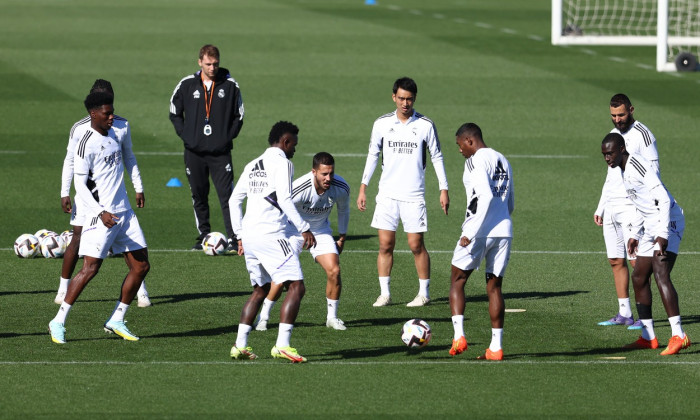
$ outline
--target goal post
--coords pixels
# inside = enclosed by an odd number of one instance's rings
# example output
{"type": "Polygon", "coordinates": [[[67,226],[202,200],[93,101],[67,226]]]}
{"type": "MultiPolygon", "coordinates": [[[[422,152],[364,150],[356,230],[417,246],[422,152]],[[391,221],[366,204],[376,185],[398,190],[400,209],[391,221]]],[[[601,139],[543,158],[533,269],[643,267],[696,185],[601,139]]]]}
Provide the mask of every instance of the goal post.
{"type": "Polygon", "coordinates": [[[554,45],[656,46],[656,67],[658,71],[692,71],[697,69],[698,57],[700,50],[700,0],[552,0],[551,38],[554,45]]]}

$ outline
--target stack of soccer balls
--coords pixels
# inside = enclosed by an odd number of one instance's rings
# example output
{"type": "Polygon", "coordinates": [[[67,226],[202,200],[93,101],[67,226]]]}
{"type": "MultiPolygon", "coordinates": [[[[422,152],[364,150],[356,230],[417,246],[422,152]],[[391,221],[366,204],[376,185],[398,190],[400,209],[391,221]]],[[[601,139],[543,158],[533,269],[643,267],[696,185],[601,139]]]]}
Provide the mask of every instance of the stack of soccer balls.
{"type": "Polygon", "coordinates": [[[221,255],[225,253],[228,246],[228,242],[226,236],[219,232],[212,232],[207,234],[202,241],[202,245],[203,251],[206,255],[215,256],[221,255]]]}
{"type": "Polygon", "coordinates": [[[65,231],[59,235],[52,231],[46,229],[42,229],[33,234],[23,234],[18,237],[14,244],[14,251],[17,256],[21,258],[32,258],[40,254],[46,258],[58,258],[62,257],[66,249],[72,238],[72,231],[65,231]]]}
{"type": "Polygon", "coordinates": [[[417,319],[411,319],[403,325],[401,333],[401,340],[410,348],[422,347],[428,344],[432,336],[431,328],[425,320],[417,319]]]}

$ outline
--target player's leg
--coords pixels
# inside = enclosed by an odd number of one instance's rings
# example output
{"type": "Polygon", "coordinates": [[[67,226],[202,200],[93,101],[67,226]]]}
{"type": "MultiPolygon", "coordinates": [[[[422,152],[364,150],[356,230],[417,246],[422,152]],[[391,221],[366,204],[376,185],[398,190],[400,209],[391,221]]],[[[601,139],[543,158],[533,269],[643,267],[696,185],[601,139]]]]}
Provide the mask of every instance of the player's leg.
{"type": "Polygon", "coordinates": [[[427,250],[424,244],[424,235],[422,231],[417,233],[407,233],[407,238],[409,247],[413,253],[415,265],[419,280],[419,290],[417,295],[414,300],[408,303],[407,306],[412,307],[423,306],[430,303],[429,289],[430,279],[430,258],[427,250]]]}
{"type": "Polygon", "coordinates": [[[208,157],[212,181],[216,190],[222,214],[227,237],[229,242],[229,251],[237,251],[237,240],[233,231],[230,216],[229,203],[229,199],[232,193],[234,177],[232,167],[232,162],[231,153],[221,155],[208,157]]]}
{"type": "Polygon", "coordinates": [[[263,331],[267,330],[267,324],[269,320],[271,310],[274,305],[280,297],[282,293],[283,289],[283,284],[278,284],[272,283],[269,288],[269,290],[261,305],[260,313],[256,322],[254,322],[255,328],[258,331],[263,331]]]}
{"type": "Polygon", "coordinates": [[[105,331],[116,334],[125,339],[125,340],[134,341],[140,340],[125,326],[125,315],[131,303],[134,299],[142,283],[150,269],[147,248],[143,248],[133,251],[123,251],[124,258],[129,270],[122,284],[119,298],[113,312],[110,317],[104,325],[105,331]]]}
{"type": "Polygon", "coordinates": [[[324,269],[327,277],[326,291],[327,307],[327,315],[326,326],[338,330],[345,330],[346,328],[343,321],[338,318],[337,311],[342,288],[340,264],[339,263],[339,255],[336,253],[326,253],[328,254],[319,255],[315,258],[316,262],[324,269]]]}
{"type": "Polygon", "coordinates": [[[481,359],[492,360],[503,360],[502,342],[505,308],[505,304],[502,292],[502,285],[503,277],[498,277],[491,273],[486,273],[486,286],[489,303],[489,314],[491,322],[492,335],[490,344],[484,355],[478,357],[481,359]]]}
{"type": "Polygon", "coordinates": [[[608,320],[597,323],[602,326],[617,325],[625,325],[630,326],[634,324],[634,319],[631,310],[629,295],[629,271],[626,258],[627,254],[626,249],[626,245],[628,237],[625,235],[626,229],[622,222],[631,218],[627,212],[636,213],[635,208],[628,208],[623,206],[621,208],[609,207],[605,209],[603,224],[603,235],[606,247],[608,261],[612,270],[615,289],[618,302],[618,311],[613,317],[608,320]]]}
{"type": "Polygon", "coordinates": [[[248,345],[248,338],[249,334],[252,329],[253,321],[260,307],[261,303],[269,293],[270,289],[271,278],[268,272],[264,268],[256,256],[257,243],[243,239],[243,245],[245,252],[245,261],[253,291],[242,309],[237,332],[235,343],[230,352],[230,356],[234,359],[254,360],[258,357],[248,345]]]}
{"type": "Polygon", "coordinates": [[[82,226],[73,225],[73,233],[71,241],[66,250],[63,257],[60,282],[56,297],[55,297],[54,302],[58,304],[62,303],[66,295],[69,283],[75,269],[79,257],[78,253],[82,231],[82,226]]]}
{"type": "Polygon", "coordinates": [[[655,335],[653,324],[652,311],[652,298],[650,284],[650,280],[652,272],[652,264],[651,257],[639,255],[639,250],[632,275],[632,280],[634,291],[636,304],[639,318],[642,324],[642,334],[637,341],[624,347],[633,349],[640,348],[651,348],[653,349],[658,347],[658,341],[655,335]]]}
{"type": "Polygon", "coordinates": [[[451,265],[451,272],[449,301],[452,317],[451,316],[454,332],[452,346],[449,352],[452,357],[467,350],[468,346],[464,331],[465,294],[464,289],[467,281],[473,270],[464,270],[453,265],[451,265]]]}
{"type": "Polygon", "coordinates": [[[294,363],[299,363],[306,362],[306,358],[299,355],[296,349],[291,347],[290,343],[293,326],[299,311],[301,301],[305,293],[305,286],[303,280],[286,281],[288,287],[286,295],[280,309],[280,320],[278,336],[275,346],[271,349],[271,355],[275,358],[284,358],[289,360],[294,363]]]}
{"type": "Polygon", "coordinates": [[[667,251],[665,255],[652,257],[652,262],[653,270],[659,292],[667,314],[672,331],[668,346],[660,355],[670,355],[678,353],[680,350],[690,346],[690,340],[685,333],[682,326],[677,292],[670,278],[670,274],[677,258],[677,254],[667,251]]]}
{"type": "Polygon", "coordinates": [[[206,234],[210,233],[211,229],[209,219],[209,209],[208,198],[210,186],[209,185],[209,170],[205,158],[185,149],[184,156],[187,177],[190,187],[196,224],[199,234],[196,242],[192,249],[195,250],[202,250],[201,242],[206,234]]]}
{"type": "Polygon", "coordinates": [[[393,255],[396,239],[396,231],[378,229],[379,249],[377,263],[378,275],[380,287],[380,295],[372,306],[385,306],[391,304],[390,282],[393,263],[393,255]]]}

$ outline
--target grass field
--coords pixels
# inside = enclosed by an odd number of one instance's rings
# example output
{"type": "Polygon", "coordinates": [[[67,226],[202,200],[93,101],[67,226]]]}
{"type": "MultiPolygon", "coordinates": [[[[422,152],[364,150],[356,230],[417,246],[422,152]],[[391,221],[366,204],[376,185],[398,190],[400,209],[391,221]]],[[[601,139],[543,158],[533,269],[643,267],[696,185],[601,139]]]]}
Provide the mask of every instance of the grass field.
{"type": "MultiPolygon", "coordinates": [[[[654,351],[623,352],[621,346],[637,339],[635,331],[595,325],[615,314],[615,295],[600,229],[591,221],[606,172],[599,143],[611,127],[607,103],[614,92],[628,93],[638,116],[657,136],[664,182],[685,210],[687,228],[673,278],[680,297],[684,327],[691,339],[700,340],[700,291],[697,284],[700,256],[698,147],[700,74],[661,74],[643,67],[654,65],[654,49],[641,47],[551,47],[549,40],[549,1],[382,0],[370,7],[361,0],[126,1],[99,3],[82,0],[0,0],[0,177],[0,417],[151,417],[322,418],[369,417],[578,418],[700,417],[700,344],[667,359],[654,351]],[[295,164],[298,175],[308,170],[312,154],[323,149],[336,155],[336,172],[350,182],[355,199],[373,120],[392,109],[391,86],[396,77],[411,75],[420,86],[416,109],[433,119],[440,133],[452,201],[449,217],[440,213],[435,176],[431,166],[427,175],[433,305],[416,309],[405,307],[418,290],[413,259],[400,236],[392,280],[393,306],[372,308],[379,290],[376,278],[377,233],[370,226],[371,212],[352,210],[349,241],[341,258],[344,286],[339,312],[349,329],[343,333],[325,328],[325,277],[308,255],[301,256],[308,289],[291,342],[310,362],[299,366],[270,359],[268,351],[274,345],[277,329],[251,333],[249,343],[262,358],[244,364],[229,360],[240,311],[251,289],[242,257],[213,258],[187,251],[196,237],[188,188],[165,188],[172,176],[185,182],[181,144],[167,118],[169,98],[179,79],[196,70],[196,51],[207,42],[220,46],[223,64],[240,83],[246,106],[245,124],[234,148],[234,172],[263,151],[270,126],[278,120],[294,121],[301,129],[295,164]],[[146,208],[136,210],[148,240],[152,269],[147,281],[154,307],[129,309],[129,328],[143,339],[135,344],[104,335],[101,325],[111,312],[126,268],[121,259],[111,259],[80,297],[67,322],[67,345],[52,344],[45,329],[58,307],[53,302],[61,260],[17,260],[10,247],[17,236],[44,228],[62,232],[69,224],[59,205],[60,173],[70,126],[86,114],[81,102],[95,78],[109,79],[116,89],[115,111],[131,121],[134,145],[145,186],[146,208]],[[483,363],[474,359],[489,345],[490,329],[482,272],[476,272],[467,286],[466,333],[471,348],[458,358],[448,356],[452,335],[448,296],[451,253],[464,216],[463,160],[453,142],[455,129],[467,120],[480,124],[487,144],[505,154],[513,166],[516,196],[514,251],[504,285],[507,308],[526,311],[506,314],[503,363],[483,363]],[[402,323],[417,316],[431,323],[434,339],[422,351],[408,351],[398,338],[402,323]]],[[[665,344],[671,332],[656,292],[654,314],[659,341],[665,344]]],[[[216,209],[212,209],[213,229],[224,230],[216,209]]],[[[376,193],[378,170],[367,195],[376,193]]],[[[276,328],[280,306],[276,306],[271,321],[276,328]]]]}

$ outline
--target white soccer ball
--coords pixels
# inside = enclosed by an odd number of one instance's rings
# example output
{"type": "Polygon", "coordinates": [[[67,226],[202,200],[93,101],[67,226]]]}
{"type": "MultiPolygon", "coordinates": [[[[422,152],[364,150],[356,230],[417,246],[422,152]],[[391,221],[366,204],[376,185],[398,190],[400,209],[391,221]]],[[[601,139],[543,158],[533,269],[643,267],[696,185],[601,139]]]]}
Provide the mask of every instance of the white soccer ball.
{"type": "Polygon", "coordinates": [[[404,324],[402,328],[401,337],[402,341],[409,347],[415,348],[416,347],[422,347],[428,344],[432,336],[431,328],[425,320],[417,319],[411,319],[404,324]]]}
{"type": "Polygon", "coordinates": [[[29,234],[23,234],[18,237],[14,243],[14,251],[17,256],[21,258],[32,258],[36,256],[39,251],[40,246],[39,241],[35,235],[29,234]]]}
{"type": "Polygon", "coordinates": [[[66,245],[64,240],[61,236],[57,235],[48,235],[40,240],[40,246],[41,254],[46,258],[58,258],[62,257],[66,249],[66,245]]]}
{"type": "Polygon", "coordinates": [[[40,242],[45,236],[57,235],[56,232],[51,231],[46,229],[41,229],[35,233],[34,235],[40,242]]]}
{"type": "Polygon", "coordinates": [[[207,234],[202,241],[202,245],[204,253],[208,255],[214,256],[221,255],[226,252],[227,247],[228,243],[226,236],[219,232],[212,232],[207,234]]]}
{"type": "Polygon", "coordinates": [[[69,246],[72,240],[73,235],[73,231],[71,230],[65,230],[65,231],[60,234],[60,235],[63,239],[65,243],[66,248],[69,246]]]}

